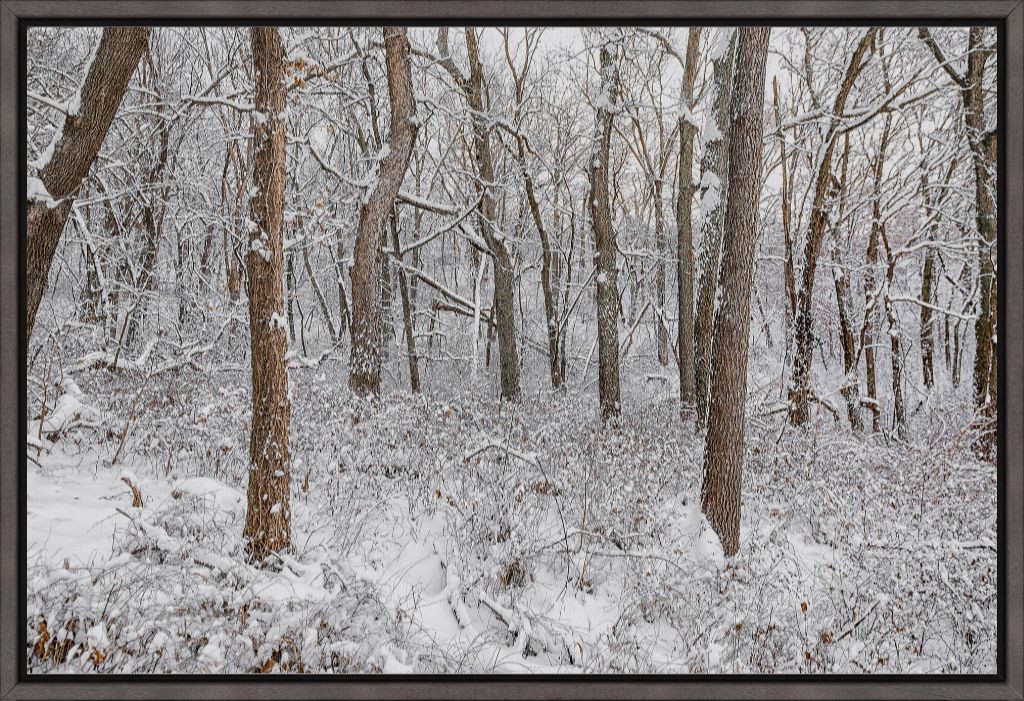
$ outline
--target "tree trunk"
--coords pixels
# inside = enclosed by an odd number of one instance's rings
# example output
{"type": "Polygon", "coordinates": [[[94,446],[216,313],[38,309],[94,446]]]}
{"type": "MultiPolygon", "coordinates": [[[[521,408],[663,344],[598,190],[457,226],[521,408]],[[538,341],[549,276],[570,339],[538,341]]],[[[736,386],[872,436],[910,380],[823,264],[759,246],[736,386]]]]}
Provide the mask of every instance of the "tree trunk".
{"type": "Polygon", "coordinates": [[[881,408],[878,401],[875,349],[875,330],[879,307],[879,297],[882,292],[875,278],[875,272],[879,259],[879,250],[883,229],[881,219],[881,192],[882,171],[891,128],[891,117],[887,114],[880,143],[879,152],[873,166],[874,190],[872,196],[872,219],[866,256],[866,264],[863,281],[865,296],[865,313],[861,336],[861,344],[865,358],[867,395],[872,416],[872,431],[878,433],[881,429],[881,408]]]}
{"type": "Polygon", "coordinates": [[[408,360],[411,392],[420,393],[420,381],[415,344],[415,336],[413,312],[413,306],[406,272],[402,264],[401,242],[397,222],[397,217],[392,217],[390,221],[391,240],[394,251],[394,257],[398,264],[398,277],[402,307],[404,331],[408,360]]]}
{"type": "Polygon", "coordinates": [[[664,206],[662,198],[662,181],[656,173],[652,185],[652,197],[654,205],[655,227],[655,249],[657,253],[657,260],[655,264],[655,311],[654,318],[656,334],[656,349],[658,362],[662,366],[667,366],[669,359],[668,329],[664,318],[665,310],[667,279],[667,270],[666,259],[669,254],[664,223],[664,206]]]}
{"type": "Polygon", "coordinates": [[[517,403],[521,398],[515,318],[515,299],[514,294],[516,273],[512,256],[502,237],[495,234],[493,229],[496,218],[496,207],[492,190],[495,181],[488,126],[484,105],[484,88],[483,69],[480,61],[475,28],[466,27],[465,31],[470,67],[470,78],[462,84],[470,110],[474,136],[474,151],[478,169],[479,186],[481,190],[480,215],[479,219],[481,234],[494,260],[493,318],[496,325],[499,356],[502,398],[517,403]]]}
{"type": "Polygon", "coordinates": [[[286,97],[284,82],[284,49],[276,27],[255,27],[250,30],[255,80],[255,106],[262,118],[254,120],[253,196],[249,204],[254,224],[249,227],[249,249],[246,257],[249,310],[253,406],[246,518],[244,532],[247,554],[252,562],[262,562],[269,554],[290,548],[290,460],[289,445],[290,403],[285,359],[287,340],[283,315],[283,216],[285,181],[286,97]]]}
{"type": "MultiPolygon", "coordinates": [[[[994,47],[983,45],[984,27],[971,27],[969,32],[966,74],[960,75],[953,68],[927,28],[921,27],[918,34],[932,52],[940,66],[960,89],[968,144],[971,152],[975,179],[976,224],[980,241],[978,250],[979,304],[975,325],[976,347],[974,369],[974,384],[975,406],[985,416],[994,417],[997,397],[997,384],[991,381],[996,374],[996,317],[995,266],[994,262],[997,231],[995,191],[996,132],[985,129],[984,81],[987,58],[995,53],[994,47]]],[[[994,425],[989,433],[990,448],[994,446],[994,425]]]]}
{"type": "Polygon", "coordinates": [[[840,226],[845,208],[847,194],[849,151],[849,138],[846,134],[840,168],[841,172],[839,184],[839,213],[834,224],[834,231],[832,255],[834,267],[833,273],[837,305],[839,326],[844,368],[844,384],[839,391],[846,403],[849,422],[853,431],[858,434],[864,429],[860,411],[858,366],[855,336],[852,325],[850,289],[849,279],[843,265],[841,254],[840,226]]]}
{"type": "Polygon", "coordinates": [[[361,209],[352,270],[352,306],[351,347],[349,385],[353,392],[362,395],[379,393],[381,369],[381,312],[380,285],[381,247],[386,223],[393,213],[394,205],[410,159],[418,128],[415,119],[416,110],[409,57],[410,46],[404,27],[384,27],[384,35],[391,116],[386,155],[380,161],[378,182],[361,209]]]}
{"type": "Polygon", "coordinates": [[[801,283],[797,298],[797,308],[795,320],[795,335],[796,347],[792,383],[789,393],[791,423],[796,426],[806,423],[809,418],[809,409],[812,357],[814,339],[812,302],[816,270],[821,244],[828,219],[826,196],[831,178],[832,157],[839,134],[840,117],[844,113],[846,101],[857,77],[863,66],[863,58],[872,44],[877,28],[870,28],[860,40],[848,65],[845,76],[837,94],[831,115],[831,122],[822,147],[822,153],[816,177],[809,228],[803,254],[804,265],[801,283]]]}
{"type": "Polygon", "coordinates": [[[729,148],[729,185],[721,282],[721,301],[715,315],[711,378],[711,393],[701,498],[701,505],[727,556],[734,556],[739,549],[741,488],[745,433],[745,417],[751,294],[758,223],[763,145],[763,103],[767,49],[770,30],[766,27],[742,27],[739,31],[732,127],[729,148]]]}
{"type": "MultiPolygon", "coordinates": [[[[518,140],[520,165],[523,171],[524,183],[531,214],[540,239],[542,251],[541,270],[542,291],[545,314],[549,361],[549,371],[553,390],[561,389],[563,385],[562,362],[559,351],[559,319],[557,295],[558,272],[555,268],[555,261],[548,232],[543,223],[532,177],[527,167],[524,140],[521,136],[518,140]]],[[[557,181],[554,185],[557,191],[557,181]]]]}
{"type": "Polygon", "coordinates": [[[27,227],[26,268],[26,338],[31,337],[40,303],[47,284],[50,268],[77,190],[97,155],[124,95],[129,81],[147,45],[150,31],[148,27],[125,27],[105,27],[94,57],[79,93],[78,108],[67,115],[48,161],[40,165],[35,193],[30,192],[26,215],[27,227]]]}
{"type": "Polygon", "coordinates": [[[710,132],[703,136],[704,146],[701,161],[701,239],[699,257],[697,295],[693,333],[695,422],[697,428],[704,428],[707,419],[710,377],[710,362],[714,307],[722,250],[722,242],[726,210],[725,196],[729,180],[729,141],[731,129],[732,79],[737,34],[734,30],[722,55],[713,61],[715,94],[712,113],[706,127],[710,132]]]}
{"type": "Polygon", "coordinates": [[[899,322],[890,299],[890,291],[893,285],[896,262],[889,245],[883,224],[880,232],[883,241],[887,259],[886,280],[886,289],[884,297],[884,307],[890,340],[891,364],[891,375],[894,407],[893,420],[895,430],[898,438],[905,442],[908,438],[905,404],[902,389],[903,361],[901,353],[901,342],[899,322]]]}
{"type": "Polygon", "coordinates": [[[693,122],[692,111],[694,105],[693,94],[698,66],[698,54],[701,29],[692,26],[689,30],[684,74],[681,92],[681,101],[685,111],[684,116],[679,118],[680,148],[678,162],[678,189],[676,203],[677,248],[678,253],[677,284],[678,317],[677,342],[679,357],[680,403],[687,410],[694,402],[694,276],[692,201],[696,188],[692,178],[694,143],[697,129],[693,122]]]}
{"type": "Polygon", "coordinates": [[[612,224],[608,187],[608,173],[610,141],[613,124],[613,108],[618,92],[618,71],[617,60],[613,53],[618,47],[602,45],[600,52],[601,90],[597,105],[594,153],[591,159],[590,176],[591,190],[589,199],[597,260],[596,306],[597,310],[599,396],[602,418],[607,419],[620,413],[619,346],[617,318],[618,295],[615,234],[612,224]]]}

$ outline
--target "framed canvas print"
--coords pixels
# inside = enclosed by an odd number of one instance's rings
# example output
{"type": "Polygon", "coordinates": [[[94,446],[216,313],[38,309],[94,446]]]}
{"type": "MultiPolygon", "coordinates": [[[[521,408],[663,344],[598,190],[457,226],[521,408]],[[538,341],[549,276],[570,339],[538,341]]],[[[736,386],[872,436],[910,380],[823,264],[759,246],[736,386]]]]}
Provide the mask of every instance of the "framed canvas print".
{"type": "Polygon", "coordinates": [[[344,2],[2,2],[0,277],[2,424],[0,694],[3,698],[550,697],[909,697],[1021,698],[1022,83],[1023,6],[1018,2],[344,2]]]}

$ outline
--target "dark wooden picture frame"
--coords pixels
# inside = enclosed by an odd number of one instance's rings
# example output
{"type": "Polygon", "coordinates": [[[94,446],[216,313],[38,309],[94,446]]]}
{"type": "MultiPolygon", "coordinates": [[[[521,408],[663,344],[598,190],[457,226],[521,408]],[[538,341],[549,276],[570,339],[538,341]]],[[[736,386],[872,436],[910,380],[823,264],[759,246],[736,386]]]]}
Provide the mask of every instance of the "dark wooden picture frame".
{"type": "Polygon", "coordinates": [[[1024,563],[1024,432],[1024,252],[1024,4],[1023,0],[938,1],[740,0],[663,0],[560,2],[545,0],[340,0],[334,2],[311,0],[166,0],[158,3],[139,0],[0,0],[0,146],[0,203],[0,386],[6,399],[0,415],[0,698],[357,698],[470,698],[485,695],[497,698],[676,698],[680,697],[781,698],[933,698],[1024,699],[1024,563]],[[505,24],[688,23],[696,18],[703,24],[927,24],[998,24],[1003,52],[1000,56],[999,283],[1000,360],[999,455],[999,674],[990,676],[917,678],[908,676],[819,677],[767,676],[600,678],[381,677],[258,678],[254,676],[147,678],[118,675],[68,679],[25,675],[25,464],[24,257],[25,148],[19,126],[24,107],[24,55],[19,53],[21,31],[34,22],[101,23],[292,23],[303,20],[338,23],[505,24]]]}

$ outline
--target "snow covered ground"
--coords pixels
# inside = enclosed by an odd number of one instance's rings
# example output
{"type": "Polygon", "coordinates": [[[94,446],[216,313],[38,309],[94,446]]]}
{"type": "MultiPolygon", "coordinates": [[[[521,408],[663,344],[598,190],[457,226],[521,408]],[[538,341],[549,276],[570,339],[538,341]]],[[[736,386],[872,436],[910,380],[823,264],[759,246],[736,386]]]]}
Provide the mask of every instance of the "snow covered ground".
{"type": "Polygon", "coordinates": [[[750,410],[740,554],[727,562],[698,510],[703,443],[678,421],[670,383],[632,378],[621,422],[602,431],[594,396],[534,391],[519,409],[481,398],[478,392],[431,397],[396,394],[372,403],[351,398],[328,380],[340,367],[292,370],[293,550],[271,569],[253,569],[242,557],[249,390],[184,369],[161,374],[141,392],[131,372],[83,371],[63,405],[81,402],[61,426],[31,423],[28,477],[28,631],[30,672],[563,672],[732,673],[755,672],[993,672],[996,658],[995,466],[974,460],[964,439],[936,428],[908,447],[854,436],[825,416],[813,430],[795,433],[753,397],[750,410]],[[137,392],[137,419],[129,424],[116,464],[128,407],[137,392]]]}

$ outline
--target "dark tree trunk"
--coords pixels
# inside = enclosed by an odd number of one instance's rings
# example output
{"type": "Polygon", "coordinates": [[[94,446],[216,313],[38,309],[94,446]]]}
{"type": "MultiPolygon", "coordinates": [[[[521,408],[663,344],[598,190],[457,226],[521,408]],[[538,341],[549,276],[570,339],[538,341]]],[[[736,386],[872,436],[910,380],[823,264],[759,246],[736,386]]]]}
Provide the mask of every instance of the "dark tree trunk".
{"type": "Polygon", "coordinates": [[[680,403],[686,410],[694,404],[694,274],[692,203],[696,187],[692,178],[694,143],[697,130],[692,121],[693,94],[697,71],[700,29],[692,26],[689,31],[681,96],[688,118],[679,118],[680,146],[678,162],[678,189],[676,203],[677,246],[678,252],[677,285],[678,318],[677,341],[679,357],[680,403]]]}
{"type": "Polygon", "coordinates": [[[822,155],[816,177],[809,228],[803,254],[804,265],[801,283],[797,297],[797,307],[795,319],[795,336],[796,346],[792,382],[789,394],[791,423],[798,426],[806,423],[809,418],[809,410],[812,356],[814,342],[812,301],[817,264],[821,245],[828,218],[826,196],[832,174],[832,157],[839,134],[840,116],[844,113],[846,101],[863,66],[864,56],[872,45],[877,29],[871,27],[859,42],[850,60],[832,110],[831,122],[822,147],[822,155]]]}
{"type": "Polygon", "coordinates": [[[246,518],[244,532],[248,556],[252,562],[261,562],[273,553],[290,548],[290,459],[289,444],[290,406],[285,358],[287,341],[283,312],[283,216],[285,181],[285,125],[284,49],[276,27],[255,27],[250,30],[255,79],[255,107],[265,118],[254,122],[253,196],[249,204],[253,222],[249,232],[250,245],[246,260],[250,334],[253,406],[246,518]]]}
{"type": "Polygon", "coordinates": [[[52,262],[79,185],[88,172],[98,153],[141,56],[148,45],[149,27],[105,27],[95,55],[81,89],[78,111],[65,117],[60,138],[56,142],[50,159],[39,171],[38,178],[49,197],[42,194],[30,199],[27,206],[26,285],[26,337],[31,337],[40,303],[46,287],[52,262]]]}
{"type": "Polygon", "coordinates": [[[701,157],[701,185],[702,213],[697,292],[693,332],[695,423],[698,428],[703,428],[707,421],[715,296],[718,283],[726,209],[725,195],[729,180],[729,139],[732,126],[730,118],[733,88],[732,76],[737,33],[734,33],[725,54],[714,61],[714,84],[716,88],[713,110],[713,122],[719,138],[708,139],[701,157]]]}
{"type": "Polygon", "coordinates": [[[474,138],[474,151],[478,169],[479,188],[482,194],[479,219],[481,234],[494,260],[493,317],[498,344],[502,398],[517,403],[521,397],[515,317],[515,287],[516,273],[513,258],[503,238],[494,233],[497,211],[492,189],[495,181],[488,126],[485,112],[483,67],[480,61],[475,28],[467,27],[465,33],[470,65],[470,78],[461,82],[471,113],[474,138]]]}
{"type": "Polygon", "coordinates": [[[847,406],[848,417],[852,430],[857,433],[864,430],[860,412],[858,367],[856,340],[852,324],[850,288],[849,279],[843,265],[841,254],[840,226],[843,218],[847,195],[849,152],[849,138],[846,134],[840,168],[841,172],[839,184],[839,213],[834,224],[834,231],[832,255],[834,267],[833,273],[838,313],[838,319],[844,367],[844,383],[840,390],[847,406]]]}
{"type": "Polygon", "coordinates": [[[596,306],[597,310],[599,396],[602,418],[607,419],[620,413],[619,346],[617,318],[618,306],[618,293],[616,259],[617,255],[615,235],[612,225],[608,186],[609,182],[608,173],[610,142],[613,123],[613,106],[618,90],[618,74],[617,59],[612,52],[617,50],[616,46],[603,45],[600,50],[601,92],[597,106],[594,155],[591,160],[590,175],[591,190],[589,199],[597,262],[596,306]]]}
{"type": "Polygon", "coordinates": [[[378,182],[361,209],[352,272],[352,306],[351,351],[349,385],[353,392],[363,395],[379,393],[381,369],[381,309],[380,288],[381,246],[387,221],[393,215],[394,205],[410,159],[418,128],[415,122],[416,110],[409,57],[410,48],[405,28],[385,27],[384,33],[391,116],[387,153],[380,163],[378,182]]]}
{"type": "Polygon", "coordinates": [[[766,27],[742,27],[739,32],[729,151],[729,184],[721,281],[721,302],[715,314],[711,377],[711,391],[701,499],[702,509],[720,540],[727,556],[734,556],[739,549],[741,488],[745,435],[745,416],[751,295],[758,224],[763,146],[763,112],[766,59],[770,29],[766,27]]]}
{"type": "Polygon", "coordinates": [[[417,354],[416,356],[413,302],[411,298],[407,274],[402,264],[402,258],[401,241],[396,217],[392,217],[390,221],[391,239],[395,259],[398,264],[398,277],[402,308],[404,332],[408,359],[411,392],[420,393],[420,381],[417,354]]]}

